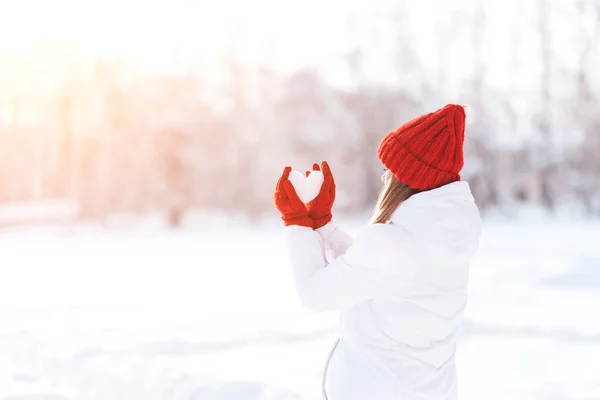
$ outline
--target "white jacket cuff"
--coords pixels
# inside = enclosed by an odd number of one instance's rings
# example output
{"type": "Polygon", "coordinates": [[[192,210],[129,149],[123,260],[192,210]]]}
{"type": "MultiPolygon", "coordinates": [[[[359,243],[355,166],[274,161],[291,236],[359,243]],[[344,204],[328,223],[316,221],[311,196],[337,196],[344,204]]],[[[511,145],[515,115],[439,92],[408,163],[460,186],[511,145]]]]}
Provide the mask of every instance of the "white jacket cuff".
{"type": "Polygon", "coordinates": [[[325,225],[321,227],[316,229],[316,230],[326,242],[333,234],[338,228],[338,226],[334,219],[333,218],[330,222],[325,225]]]}

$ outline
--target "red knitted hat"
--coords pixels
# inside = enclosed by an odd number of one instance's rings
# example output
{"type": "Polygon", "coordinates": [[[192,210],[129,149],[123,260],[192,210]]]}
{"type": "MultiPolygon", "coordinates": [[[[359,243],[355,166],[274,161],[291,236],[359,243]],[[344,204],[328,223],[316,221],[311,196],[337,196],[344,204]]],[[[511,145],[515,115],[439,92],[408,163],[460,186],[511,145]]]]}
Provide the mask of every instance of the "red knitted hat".
{"type": "Polygon", "coordinates": [[[464,108],[459,105],[449,104],[434,112],[423,115],[405,123],[396,130],[390,133],[382,140],[378,152],[381,162],[393,173],[395,177],[414,189],[423,190],[430,190],[452,182],[460,180],[460,172],[463,166],[463,149],[465,125],[465,115],[464,108]]]}

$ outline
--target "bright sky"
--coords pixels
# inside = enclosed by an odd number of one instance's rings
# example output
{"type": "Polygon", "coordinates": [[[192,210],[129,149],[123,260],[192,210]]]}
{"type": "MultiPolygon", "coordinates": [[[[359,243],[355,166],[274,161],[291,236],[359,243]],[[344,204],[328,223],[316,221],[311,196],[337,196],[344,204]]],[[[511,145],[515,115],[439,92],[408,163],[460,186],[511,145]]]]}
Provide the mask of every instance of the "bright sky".
{"type": "Polygon", "coordinates": [[[240,32],[247,32],[244,52],[259,58],[264,51],[269,37],[278,42],[286,42],[291,50],[298,54],[313,53],[319,42],[326,46],[330,39],[340,39],[323,34],[328,31],[339,34],[341,18],[335,18],[336,11],[343,10],[348,2],[335,0],[321,3],[315,0],[304,0],[301,7],[293,6],[299,2],[260,0],[181,1],[91,0],[0,0],[0,43],[18,48],[46,42],[76,45],[83,51],[95,54],[128,53],[135,52],[153,62],[148,55],[154,53],[156,59],[160,59],[165,51],[178,52],[173,44],[178,44],[184,52],[192,50],[199,54],[213,56],[227,48],[233,36],[240,32]]]}
{"type": "MultiPolygon", "coordinates": [[[[393,61],[392,12],[403,6],[410,10],[402,22],[431,83],[437,84],[436,67],[442,64],[451,90],[458,90],[471,72],[473,64],[471,58],[473,0],[423,0],[417,1],[381,0],[125,0],[0,0],[0,49],[9,47],[14,54],[48,42],[77,48],[77,56],[105,54],[121,55],[149,69],[187,68],[192,60],[209,63],[234,46],[238,57],[250,62],[267,61],[279,69],[289,70],[304,65],[319,65],[331,79],[343,84],[345,78],[342,57],[355,42],[363,44],[368,69],[373,77],[383,82],[399,78],[398,66],[393,61]],[[347,26],[347,16],[352,12],[361,15],[357,32],[351,33],[347,26]]],[[[487,75],[491,85],[501,90],[528,84],[540,74],[534,67],[514,73],[510,60],[518,60],[523,68],[527,57],[538,57],[531,51],[538,48],[535,26],[525,33],[522,28],[532,26],[531,13],[537,2],[533,0],[486,0],[485,58],[488,68],[487,75]]],[[[13,66],[18,72],[24,66],[17,64],[13,66]]],[[[409,74],[399,79],[412,79],[409,74]]],[[[4,65],[11,60],[0,60],[4,65]]]]}
{"type": "MultiPolygon", "coordinates": [[[[171,45],[175,42],[182,42],[202,53],[211,54],[223,49],[236,31],[246,32],[248,52],[254,54],[263,52],[269,40],[288,56],[303,60],[311,56],[331,53],[332,46],[339,47],[352,41],[345,27],[346,17],[350,11],[360,12],[362,18],[369,18],[368,13],[384,14],[394,8],[394,0],[376,0],[368,2],[357,0],[305,0],[301,1],[267,0],[171,0],[51,0],[0,0],[0,42],[19,47],[41,42],[68,43],[84,45],[89,52],[119,52],[137,45],[146,50],[154,45],[158,47],[171,45]]],[[[409,8],[423,11],[425,15],[415,15],[421,24],[445,14],[445,1],[429,1],[421,1],[419,8],[412,4],[409,8]]],[[[453,7],[460,7],[460,3],[468,4],[469,0],[453,1],[453,7]]]]}

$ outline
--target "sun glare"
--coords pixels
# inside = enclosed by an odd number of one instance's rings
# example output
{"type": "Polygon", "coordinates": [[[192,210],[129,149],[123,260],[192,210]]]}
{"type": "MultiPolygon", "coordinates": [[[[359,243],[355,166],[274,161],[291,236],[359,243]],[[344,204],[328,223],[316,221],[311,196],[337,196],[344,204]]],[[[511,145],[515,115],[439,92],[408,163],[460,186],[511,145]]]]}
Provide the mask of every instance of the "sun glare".
{"type": "Polygon", "coordinates": [[[0,93],[0,102],[9,102],[12,95],[41,98],[45,92],[51,92],[55,86],[68,81],[75,68],[86,68],[96,60],[104,58],[116,59],[133,66],[137,71],[150,73],[173,69],[199,62],[209,63],[227,49],[228,39],[235,31],[237,25],[222,2],[199,2],[187,4],[175,1],[63,0],[0,0],[0,93]]]}
{"type": "MultiPolygon", "coordinates": [[[[196,14],[197,21],[191,26],[192,21],[185,7],[165,1],[153,2],[106,0],[60,0],[52,1],[4,0],[0,2],[0,45],[17,49],[21,49],[42,44],[56,44],[72,46],[83,54],[119,54],[125,56],[135,56],[136,52],[146,48],[159,47],[164,43],[175,44],[181,41],[186,34],[190,34],[190,28],[197,32],[213,33],[218,27],[218,18],[203,18],[196,14]]],[[[212,47],[219,42],[219,36],[210,35],[194,35],[194,40],[200,48],[212,47]]],[[[210,5],[211,11],[218,11],[218,3],[210,5]]]]}
{"type": "Polygon", "coordinates": [[[93,62],[102,58],[116,59],[131,66],[138,73],[149,73],[186,70],[200,64],[206,69],[217,68],[224,57],[234,55],[239,60],[250,63],[270,62],[273,67],[286,69],[313,62],[322,62],[333,53],[330,44],[343,42],[343,9],[353,1],[332,0],[322,3],[317,0],[306,0],[302,3],[282,2],[274,0],[186,0],[0,0],[0,73],[1,97],[10,96],[9,92],[38,97],[58,82],[67,82],[74,69],[89,69],[93,62]]]}

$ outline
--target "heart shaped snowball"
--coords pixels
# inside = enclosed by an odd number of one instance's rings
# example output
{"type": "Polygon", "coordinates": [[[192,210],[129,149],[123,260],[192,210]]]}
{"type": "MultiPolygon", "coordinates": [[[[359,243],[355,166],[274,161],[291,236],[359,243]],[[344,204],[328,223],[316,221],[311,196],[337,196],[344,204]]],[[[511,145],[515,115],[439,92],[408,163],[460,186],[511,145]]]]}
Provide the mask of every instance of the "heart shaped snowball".
{"type": "Polygon", "coordinates": [[[289,179],[301,201],[306,204],[316,198],[324,181],[324,177],[321,171],[311,171],[308,177],[297,171],[294,170],[290,172],[289,179]]]}

